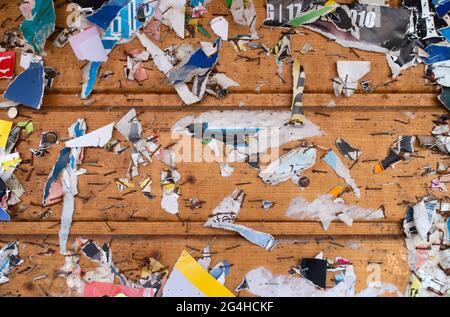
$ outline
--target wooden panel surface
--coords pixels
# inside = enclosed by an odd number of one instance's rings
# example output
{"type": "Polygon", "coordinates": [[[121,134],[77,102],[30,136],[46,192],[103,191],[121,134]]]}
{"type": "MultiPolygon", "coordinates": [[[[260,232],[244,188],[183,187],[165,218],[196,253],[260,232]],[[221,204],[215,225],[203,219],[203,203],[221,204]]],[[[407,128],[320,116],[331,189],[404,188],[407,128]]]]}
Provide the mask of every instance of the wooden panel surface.
{"type": "MultiPolygon", "coordinates": [[[[356,222],[352,227],[334,223],[326,233],[319,223],[298,221],[284,217],[285,212],[292,199],[299,196],[312,200],[342,180],[320,160],[314,168],[328,173],[314,173],[311,169],[304,174],[311,179],[311,185],[303,191],[289,181],[277,186],[265,185],[257,176],[257,172],[244,163],[232,163],[236,170],[230,178],[221,178],[218,163],[179,163],[178,168],[183,177],[181,181],[180,215],[184,223],[160,209],[159,174],[164,165],[157,161],[140,169],[140,175],[152,175],[155,199],[150,200],[138,191],[125,196],[116,189],[114,178],[125,177],[130,159],[129,150],[118,156],[100,149],[86,149],[83,167],[90,173],[79,178],[80,196],[77,200],[71,238],[81,235],[103,241],[113,239],[114,262],[130,276],[138,273],[139,259],[160,252],[162,263],[171,267],[184,248],[202,248],[215,237],[213,263],[227,258],[234,266],[226,284],[232,291],[250,269],[263,266],[279,274],[284,274],[303,257],[313,256],[322,250],[329,259],[337,255],[349,258],[355,265],[358,289],[365,288],[368,262],[381,262],[383,281],[393,283],[403,291],[407,281],[406,249],[401,234],[401,220],[405,211],[404,201],[415,201],[415,197],[427,194],[432,177],[420,177],[420,168],[428,164],[433,165],[442,157],[418,148],[419,157],[406,164],[402,162],[380,175],[373,175],[374,161],[384,158],[389,148],[399,135],[428,134],[433,126],[432,119],[445,111],[436,99],[437,89],[423,82],[423,66],[408,69],[391,84],[390,71],[384,55],[344,48],[311,31],[300,29],[305,35],[292,35],[292,49],[305,68],[307,77],[304,100],[307,117],[322,128],[326,135],[310,139],[314,144],[333,149],[336,137],[343,138],[363,151],[362,159],[350,170],[363,194],[359,202],[351,193],[345,196],[346,202],[374,208],[384,204],[387,214],[386,220],[356,222]],[[280,246],[270,253],[231,233],[201,227],[212,209],[235,188],[244,189],[246,198],[237,222],[274,234],[280,241],[280,246]],[[373,80],[374,94],[365,94],[358,90],[352,98],[334,97],[331,80],[336,76],[336,60],[371,60],[373,70],[364,78],[373,80]],[[206,202],[202,209],[191,210],[184,206],[183,199],[198,197],[206,202]],[[265,212],[255,200],[268,199],[276,203],[274,208],[265,212]],[[313,45],[315,51],[304,56],[298,52],[307,41],[313,45]],[[397,130],[393,135],[373,136],[372,133],[397,130]],[[195,176],[195,184],[182,183],[190,176],[195,176]],[[337,103],[335,108],[325,107],[332,99],[337,103]]],[[[122,75],[126,49],[142,47],[136,39],[114,49],[101,71],[111,70],[115,74],[107,80],[98,80],[92,95],[88,100],[79,100],[82,61],[78,61],[69,47],[59,49],[47,44],[45,64],[56,68],[61,74],[55,82],[52,90],[47,92],[41,110],[33,111],[22,107],[15,122],[32,120],[36,131],[17,146],[24,160],[31,157],[30,148],[38,148],[40,132],[55,131],[63,139],[67,137],[67,128],[78,118],[85,118],[90,131],[118,120],[132,107],[136,108],[146,136],[159,132],[163,146],[174,143],[169,129],[177,120],[185,116],[218,109],[247,109],[288,110],[291,99],[291,65],[284,65],[283,82],[276,77],[275,58],[251,51],[238,54],[253,57],[260,57],[260,63],[239,60],[230,43],[224,43],[217,68],[240,83],[240,87],[230,89],[230,94],[222,101],[209,96],[194,106],[186,107],[150,60],[147,64],[149,79],[142,84],[126,81],[122,75]],[[257,94],[255,87],[262,81],[268,81],[257,94]]],[[[0,286],[0,295],[45,296],[68,296],[63,279],[59,278],[50,286],[51,276],[64,262],[58,253],[57,236],[62,205],[50,206],[53,213],[47,220],[41,220],[39,215],[44,209],[40,207],[43,186],[59,152],[61,144],[51,149],[47,157],[34,159],[32,166],[23,164],[16,174],[26,188],[26,194],[21,205],[29,207],[23,211],[11,210],[12,222],[0,224],[0,244],[17,239],[21,241],[20,254],[27,261],[11,275],[11,282],[0,286]],[[57,251],[51,257],[35,255],[43,250],[35,243],[41,243],[44,235],[48,244],[57,251]],[[30,274],[19,273],[24,267],[38,265],[30,274]],[[33,278],[46,273],[48,278],[32,283],[33,278]]],[[[0,14],[0,34],[21,22],[17,3],[2,0],[0,5],[6,3],[0,14]]],[[[246,33],[246,29],[231,22],[231,17],[223,1],[215,0],[208,6],[209,12],[200,22],[208,29],[212,14],[228,15],[231,35],[246,33]]],[[[277,42],[281,31],[260,28],[261,42],[271,47],[277,42]]],[[[57,5],[57,26],[64,27],[66,15],[64,1],[54,1],[57,5]]],[[[162,48],[183,42],[170,32],[162,43],[157,44],[162,48]]],[[[255,0],[259,26],[265,16],[264,0],[255,0]]],[[[207,38],[198,33],[196,38],[184,40],[196,46],[207,38]]],[[[281,148],[282,153],[299,144],[294,142],[281,148]]],[[[10,81],[1,80],[0,92],[6,88],[10,81]]],[[[126,143],[116,130],[113,136],[126,143]]],[[[1,111],[0,119],[7,119],[6,113],[1,111]]],[[[17,64],[16,73],[22,71],[17,64]]]]}

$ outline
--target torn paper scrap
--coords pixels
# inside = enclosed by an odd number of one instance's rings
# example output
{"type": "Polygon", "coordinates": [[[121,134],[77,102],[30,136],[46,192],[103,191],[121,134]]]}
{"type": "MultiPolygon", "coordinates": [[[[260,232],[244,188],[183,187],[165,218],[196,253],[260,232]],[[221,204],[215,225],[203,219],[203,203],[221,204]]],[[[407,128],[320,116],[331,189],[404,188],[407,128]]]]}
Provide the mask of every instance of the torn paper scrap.
{"type": "Polygon", "coordinates": [[[163,290],[163,297],[234,297],[234,295],[224,286],[219,282],[200,265],[187,251],[183,250],[182,254],[176,263],[163,290]]]}
{"type": "MultiPolygon", "coordinates": [[[[270,51],[270,53],[276,57],[276,63],[278,67],[277,69],[277,73],[280,78],[280,81],[283,75],[283,63],[290,63],[292,60],[290,35],[288,34],[283,34],[279,40],[276,44],[270,51]]],[[[294,81],[294,85],[296,84],[294,81]]]]}
{"type": "Polygon", "coordinates": [[[296,141],[315,136],[320,136],[324,134],[321,129],[306,118],[304,124],[300,129],[288,124],[291,117],[291,113],[287,111],[282,112],[276,111],[255,111],[239,110],[227,111],[218,111],[204,112],[197,116],[188,116],[181,119],[174,124],[171,129],[172,133],[185,133],[202,140],[213,138],[223,143],[228,147],[248,157],[258,154],[263,154],[272,148],[276,148],[292,141],[296,141]],[[249,139],[255,140],[249,144],[249,139]]]}
{"type": "MultiPolygon", "coordinates": [[[[59,233],[59,239],[60,253],[64,255],[66,252],[66,246],[69,235],[69,233],[72,223],[73,215],[75,211],[75,197],[78,193],[78,172],[79,174],[78,166],[81,162],[83,157],[83,147],[72,147],[70,149],[69,162],[62,172],[61,182],[63,194],[63,207],[61,217],[61,225],[59,233]]],[[[86,132],[86,124],[85,120],[80,118],[68,128],[70,138],[81,138],[86,132]]]]}
{"type": "Polygon", "coordinates": [[[183,83],[189,82],[196,76],[200,76],[204,75],[212,69],[216,64],[218,60],[220,47],[221,47],[221,40],[217,39],[210,45],[206,46],[212,50],[207,53],[205,52],[205,48],[202,47],[193,52],[191,55],[179,64],[172,68],[167,74],[167,79],[170,84],[174,85],[179,83],[183,83]]]}
{"type": "Polygon", "coordinates": [[[85,283],[83,297],[155,297],[155,290],[152,288],[133,288],[118,284],[99,282],[95,282],[85,283]]]}
{"type": "Polygon", "coordinates": [[[161,183],[162,193],[161,204],[161,208],[167,212],[174,215],[178,214],[179,210],[178,201],[180,189],[176,184],[181,178],[180,174],[177,170],[171,169],[166,169],[161,172],[161,183]]]}
{"type": "Polygon", "coordinates": [[[385,217],[384,207],[382,206],[377,209],[365,208],[354,205],[348,205],[340,198],[337,199],[328,193],[324,195],[321,195],[311,202],[306,201],[304,198],[300,197],[294,198],[291,202],[286,212],[286,216],[289,217],[301,220],[310,220],[321,221],[324,230],[327,230],[332,221],[339,220],[351,226],[354,220],[365,220],[380,219],[385,217]]]}
{"type": "Polygon", "coordinates": [[[8,51],[0,52],[0,78],[3,78],[10,79],[13,77],[15,65],[15,53],[12,49],[11,51],[8,51]]]}
{"type": "Polygon", "coordinates": [[[7,155],[0,156],[0,177],[4,182],[8,182],[17,167],[21,162],[20,154],[19,152],[15,152],[7,155]]]}
{"type": "MultiPolygon", "coordinates": [[[[154,62],[158,69],[162,72],[167,76],[173,67],[165,52],[163,51],[150,40],[143,34],[138,32],[136,34],[142,44],[150,53],[154,62]]],[[[173,85],[178,94],[185,104],[190,105],[194,103],[199,102],[201,99],[189,90],[188,86],[184,82],[180,82],[180,83],[173,85]]]]}
{"type": "Polygon", "coordinates": [[[290,179],[295,183],[297,179],[294,177],[300,175],[304,171],[312,167],[315,163],[317,150],[313,147],[300,147],[290,151],[282,156],[277,160],[273,162],[260,172],[258,176],[267,184],[276,185],[289,179],[290,179]]]}
{"type": "Polygon", "coordinates": [[[115,123],[112,123],[108,125],[86,134],[71,140],[65,143],[66,147],[72,148],[79,147],[77,148],[90,147],[104,147],[112,137],[112,134],[115,123]]]}
{"type": "Polygon", "coordinates": [[[69,37],[69,42],[75,54],[79,60],[85,60],[93,62],[107,62],[108,57],[104,48],[101,40],[100,35],[96,27],[91,27],[75,35],[69,37]]]}
{"type": "Polygon", "coordinates": [[[224,198],[222,202],[215,208],[203,226],[205,227],[216,228],[233,231],[238,233],[249,241],[264,248],[269,251],[270,251],[276,246],[278,242],[272,235],[262,232],[257,231],[241,225],[238,225],[234,223],[238,215],[245,195],[243,191],[238,189],[235,189],[232,194],[224,198]]]}
{"type": "Polygon", "coordinates": [[[4,120],[0,120],[0,149],[5,149],[7,145],[8,140],[11,130],[13,123],[14,122],[4,120]]]}
{"type": "MultiPolygon", "coordinates": [[[[127,43],[133,38],[138,30],[155,14],[158,1],[137,0],[133,1],[119,0],[110,0],[92,15],[89,16],[90,21],[106,31],[102,37],[102,43],[107,55],[111,52],[117,44],[127,43]]],[[[98,72],[102,63],[100,62],[89,62],[82,70],[82,85],[81,98],[85,99],[91,94],[97,79],[98,72]]]]}
{"type": "Polygon", "coordinates": [[[294,59],[292,71],[293,77],[293,92],[291,108],[291,115],[290,124],[295,125],[303,125],[305,118],[303,107],[303,102],[302,102],[305,84],[305,72],[303,67],[298,60],[299,59],[294,59]]]}
{"type": "Polygon", "coordinates": [[[20,29],[27,43],[30,44],[36,53],[41,53],[44,49],[46,39],[55,31],[55,21],[56,17],[53,0],[34,0],[25,2],[20,7],[21,11],[25,18],[24,22],[20,25],[20,29]]]}
{"type": "Polygon", "coordinates": [[[358,149],[357,149],[352,146],[347,142],[341,138],[337,138],[335,144],[336,142],[336,146],[343,156],[348,159],[353,161],[357,161],[362,153],[363,152],[358,149]]]}
{"type": "Polygon", "coordinates": [[[357,88],[359,80],[370,71],[370,67],[371,63],[368,61],[337,61],[337,66],[338,78],[333,79],[333,88],[336,96],[343,94],[347,97],[349,97],[353,95],[357,88]]]}
{"type": "Polygon", "coordinates": [[[256,11],[252,0],[230,0],[226,2],[232,14],[234,22],[240,25],[249,27],[252,39],[258,39],[259,37],[256,28],[256,22],[257,24],[256,15],[256,11]]]}
{"type": "Polygon", "coordinates": [[[52,170],[49,175],[43,191],[43,196],[42,203],[43,207],[56,203],[62,200],[62,191],[61,184],[58,180],[60,175],[69,163],[70,156],[71,150],[70,148],[63,148],[60,152],[59,156],[52,170]]]}
{"type": "Polygon", "coordinates": [[[177,36],[184,39],[185,35],[185,14],[186,0],[160,0],[159,5],[159,9],[162,13],[163,18],[162,23],[167,26],[174,30],[177,36]]]}
{"type": "Polygon", "coordinates": [[[44,79],[45,75],[43,62],[31,62],[30,67],[17,76],[14,81],[10,83],[3,95],[4,98],[14,102],[20,104],[36,109],[40,109],[44,93],[45,81],[44,79]],[[28,93],[23,93],[25,91],[28,93]]]}
{"type": "Polygon", "coordinates": [[[229,165],[226,163],[220,163],[220,168],[221,176],[224,177],[230,177],[234,171],[234,168],[229,165]]]}
{"type": "Polygon", "coordinates": [[[331,12],[337,5],[333,1],[317,0],[312,1],[302,0],[295,0],[291,1],[287,0],[266,0],[266,18],[263,23],[265,26],[274,27],[280,27],[299,26],[303,24],[314,22],[321,16],[331,12]]]}
{"type": "Polygon", "coordinates": [[[314,285],[322,289],[326,289],[326,282],[328,262],[327,260],[318,258],[302,258],[300,263],[300,267],[301,275],[308,280],[314,285]]]}
{"type": "Polygon", "coordinates": [[[351,177],[350,171],[342,162],[338,156],[336,155],[334,151],[330,150],[322,157],[322,160],[326,162],[336,173],[340,178],[344,179],[344,180],[352,189],[354,193],[357,198],[360,198],[360,191],[355,181],[352,176],[351,177]]]}
{"type": "Polygon", "coordinates": [[[414,144],[416,137],[414,136],[404,136],[399,136],[399,137],[396,143],[392,148],[390,148],[386,157],[374,166],[374,173],[378,174],[390,167],[394,167],[398,162],[403,161],[409,160],[414,152],[414,144]]]}
{"type": "Polygon", "coordinates": [[[14,242],[11,242],[5,245],[0,251],[0,285],[4,284],[9,282],[8,274],[17,266],[24,262],[19,256],[19,242],[18,241],[14,242]]]}
{"type": "MultiPolygon", "coordinates": [[[[257,268],[247,273],[244,280],[241,284],[239,290],[246,290],[255,295],[262,297],[345,297],[364,296],[365,290],[359,293],[355,293],[356,276],[351,265],[347,265],[344,275],[343,281],[332,288],[325,290],[320,289],[313,285],[310,281],[305,278],[301,277],[274,275],[269,271],[263,267],[257,268]]],[[[387,292],[394,293],[398,296],[399,292],[397,288],[391,284],[380,283],[380,285],[373,287],[378,289],[377,295],[381,295],[387,292]]]]}
{"type": "Polygon", "coordinates": [[[228,22],[225,17],[221,16],[220,16],[213,18],[210,23],[212,29],[215,35],[219,36],[223,41],[228,41],[228,26],[229,28],[228,22]]]}

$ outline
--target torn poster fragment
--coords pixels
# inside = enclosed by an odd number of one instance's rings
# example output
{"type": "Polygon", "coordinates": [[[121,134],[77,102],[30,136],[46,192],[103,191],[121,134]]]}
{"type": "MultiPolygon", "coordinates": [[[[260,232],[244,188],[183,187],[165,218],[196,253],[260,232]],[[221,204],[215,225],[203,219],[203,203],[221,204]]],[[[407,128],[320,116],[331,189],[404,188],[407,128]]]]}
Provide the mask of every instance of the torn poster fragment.
{"type": "Polygon", "coordinates": [[[4,92],[3,97],[4,98],[17,104],[21,104],[36,109],[40,109],[44,95],[45,83],[45,75],[43,61],[37,61],[31,63],[29,68],[25,70],[15,78],[4,92]],[[22,92],[24,91],[28,92],[25,94],[22,92]]]}
{"type": "Polygon", "coordinates": [[[394,147],[389,149],[388,154],[385,158],[376,164],[373,170],[375,174],[379,174],[385,170],[390,167],[394,167],[397,163],[401,161],[405,161],[410,159],[414,153],[414,144],[416,137],[414,136],[399,136],[399,137],[394,147]]]}
{"type": "MultiPolygon", "coordinates": [[[[87,18],[89,21],[105,30],[102,39],[102,43],[105,50],[108,55],[117,44],[126,43],[132,39],[137,31],[155,14],[159,2],[155,1],[137,0],[133,1],[117,0],[111,0],[87,18]]],[[[82,70],[83,74],[81,98],[86,99],[92,93],[97,77],[98,72],[102,63],[100,62],[89,62],[82,70]]]]}
{"type": "Polygon", "coordinates": [[[336,146],[343,156],[348,159],[353,161],[357,161],[362,153],[362,151],[353,147],[347,142],[341,138],[337,138],[335,144],[336,142],[336,146]]]}
{"type": "Polygon", "coordinates": [[[33,49],[35,53],[40,54],[44,49],[46,39],[55,31],[55,23],[56,15],[53,0],[31,0],[33,1],[24,2],[19,6],[22,14],[25,18],[24,22],[20,25],[20,29],[26,41],[33,49]]]}
{"type": "Polygon", "coordinates": [[[342,162],[338,156],[336,155],[334,151],[330,150],[322,157],[322,160],[328,164],[336,173],[336,174],[344,180],[352,189],[356,197],[359,198],[361,197],[360,191],[355,181],[352,176],[351,177],[350,171],[342,162]]]}
{"type": "Polygon", "coordinates": [[[0,251],[0,285],[4,284],[9,282],[8,274],[17,266],[23,263],[23,260],[19,256],[19,242],[17,241],[15,242],[11,242],[5,245],[0,251]]]}
{"type": "Polygon", "coordinates": [[[185,35],[185,14],[186,0],[161,0],[158,7],[161,13],[163,18],[162,23],[167,26],[174,30],[177,36],[184,39],[185,35]]]}
{"type": "Polygon", "coordinates": [[[204,140],[208,140],[213,139],[222,142],[227,150],[221,152],[227,154],[229,161],[247,161],[265,153],[270,149],[279,147],[292,141],[296,141],[315,136],[320,136],[324,134],[320,128],[306,118],[304,124],[300,129],[289,124],[291,113],[287,111],[282,112],[234,110],[236,111],[219,111],[205,112],[197,116],[188,116],[181,119],[174,124],[171,129],[172,133],[188,134],[197,139],[204,140]]]}
{"type": "Polygon", "coordinates": [[[234,297],[233,293],[232,293],[201,266],[187,251],[184,250],[175,265],[163,290],[163,297],[234,297]]]}
{"type": "Polygon", "coordinates": [[[220,37],[223,41],[228,41],[228,26],[229,28],[228,22],[225,17],[221,16],[220,16],[213,18],[210,23],[211,27],[211,28],[216,35],[220,37]]]}
{"type": "Polygon", "coordinates": [[[276,185],[289,179],[291,179],[294,183],[298,184],[300,174],[304,171],[312,167],[315,163],[317,150],[313,147],[299,147],[288,152],[275,161],[268,165],[265,169],[261,170],[258,176],[267,184],[276,185]]]}
{"type": "Polygon", "coordinates": [[[0,78],[3,78],[10,79],[13,77],[15,65],[15,53],[12,49],[11,51],[8,51],[0,52],[0,78]]]}
{"type": "Polygon", "coordinates": [[[171,214],[175,215],[179,213],[179,208],[178,201],[180,189],[176,184],[181,178],[180,174],[177,170],[173,169],[166,169],[161,172],[161,186],[162,190],[161,207],[162,209],[171,214]]]}
{"type": "Polygon", "coordinates": [[[370,67],[371,63],[368,61],[337,61],[337,67],[338,77],[333,80],[333,88],[336,96],[343,94],[347,97],[349,97],[353,95],[357,89],[359,80],[370,71],[370,67]]]}
{"type": "Polygon", "coordinates": [[[258,39],[259,37],[256,29],[257,21],[256,11],[252,0],[230,0],[226,1],[227,5],[231,12],[233,17],[234,22],[240,25],[248,27],[250,31],[252,39],[258,39]]]}
{"type": "MultiPolygon", "coordinates": [[[[75,211],[75,203],[74,201],[75,197],[78,193],[78,176],[80,172],[77,165],[81,164],[83,157],[83,147],[72,147],[70,150],[69,161],[62,172],[61,182],[63,195],[63,206],[61,218],[61,225],[59,233],[59,241],[60,251],[63,256],[66,252],[66,246],[69,235],[69,233],[72,223],[73,215],[75,211]]],[[[71,138],[80,138],[84,136],[86,132],[86,124],[84,119],[79,119],[69,127],[68,131],[71,138]]]]}
{"type": "Polygon", "coordinates": [[[135,288],[129,287],[122,285],[110,283],[101,282],[97,282],[93,281],[95,282],[85,283],[84,288],[83,297],[155,297],[155,290],[152,288],[135,288]]]}
{"type": "Polygon", "coordinates": [[[73,148],[96,147],[104,147],[112,137],[112,134],[115,123],[112,123],[108,125],[91,132],[78,137],[74,139],[70,140],[65,143],[66,147],[73,148]]]}
{"type": "Polygon", "coordinates": [[[302,126],[304,124],[305,118],[303,107],[303,102],[302,102],[305,84],[305,72],[303,67],[298,60],[299,59],[294,59],[292,71],[293,77],[293,92],[291,108],[291,113],[290,124],[294,125],[298,125],[302,126]]]}
{"type": "Polygon", "coordinates": [[[449,295],[450,285],[450,278],[448,273],[450,269],[450,254],[449,249],[440,247],[449,243],[450,239],[450,221],[446,215],[449,211],[448,200],[441,200],[434,197],[422,197],[418,203],[409,205],[406,211],[405,217],[403,221],[403,230],[406,236],[405,243],[408,250],[408,254],[407,261],[411,274],[405,295],[409,297],[445,297],[449,295]]]}
{"type": "Polygon", "coordinates": [[[257,268],[247,273],[243,281],[240,285],[237,290],[246,290],[255,295],[262,297],[363,297],[380,296],[386,293],[393,293],[398,296],[402,295],[394,285],[380,282],[370,286],[357,294],[355,289],[356,281],[356,277],[352,265],[346,264],[340,271],[342,278],[334,287],[325,290],[318,288],[307,279],[303,277],[299,277],[278,275],[274,275],[269,271],[263,267],[257,268]]]}
{"type": "Polygon", "coordinates": [[[291,202],[286,212],[286,216],[301,220],[308,220],[321,221],[324,230],[327,231],[332,221],[338,220],[344,222],[346,225],[351,226],[354,220],[365,220],[380,219],[385,217],[384,207],[381,206],[377,209],[365,208],[354,205],[348,205],[340,198],[336,198],[329,194],[321,195],[311,202],[306,201],[304,198],[300,197],[294,198],[291,202]]]}
{"type": "Polygon", "coordinates": [[[59,177],[68,164],[70,159],[71,148],[63,148],[60,152],[59,156],[52,170],[49,175],[46,183],[44,187],[43,193],[42,206],[44,207],[53,204],[57,203],[62,200],[63,193],[62,186],[61,182],[59,181],[59,177]]]}
{"type": "Polygon", "coordinates": [[[243,191],[238,189],[235,189],[232,194],[224,198],[222,202],[217,206],[204,224],[204,227],[209,227],[233,231],[238,233],[246,239],[251,242],[270,251],[276,246],[278,242],[272,235],[254,230],[250,228],[240,225],[234,223],[239,213],[245,195],[243,191]]]}
{"type": "MultiPolygon", "coordinates": [[[[136,34],[142,44],[150,53],[154,62],[158,69],[162,72],[167,76],[173,67],[174,67],[164,52],[142,33],[136,33],[136,34]]],[[[176,84],[175,83],[174,87],[178,94],[185,104],[190,105],[200,101],[201,99],[189,90],[188,86],[184,82],[180,82],[176,84]]]]}
{"type": "Polygon", "coordinates": [[[69,37],[69,42],[75,54],[79,60],[86,60],[92,62],[106,62],[108,58],[104,47],[101,40],[100,35],[96,27],[89,27],[81,32],[69,37]]]}
{"type": "Polygon", "coordinates": [[[266,18],[263,23],[265,26],[274,27],[281,27],[298,26],[316,21],[321,16],[330,13],[337,6],[333,1],[317,0],[309,1],[311,0],[296,0],[292,1],[284,0],[266,0],[266,18]]]}

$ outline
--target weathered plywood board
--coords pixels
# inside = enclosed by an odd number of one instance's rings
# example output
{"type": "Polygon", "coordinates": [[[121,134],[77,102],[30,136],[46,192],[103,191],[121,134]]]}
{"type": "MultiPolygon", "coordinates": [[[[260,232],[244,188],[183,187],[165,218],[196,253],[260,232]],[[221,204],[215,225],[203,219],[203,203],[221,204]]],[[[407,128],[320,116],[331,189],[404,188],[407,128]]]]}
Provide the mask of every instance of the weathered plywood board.
{"type": "MultiPolygon", "coordinates": [[[[357,279],[356,287],[358,291],[367,287],[368,277],[370,282],[371,274],[379,269],[379,277],[385,282],[392,283],[403,290],[408,275],[408,271],[405,263],[406,255],[402,240],[373,238],[363,239],[356,237],[351,239],[315,240],[296,238],[282,239],[279,246],[270,253],[259,247],[243,242],[240,238],[218,236],[212,246],[212,266],[226,258],[232,265],[231,272],[226,281],[226,286],[233,291],[242,280],[248,271],[263,266],[276,274],[288,275],[289,267],[298,265],[299,259],[303,257],[312,257],[321,251],[330,259],[339,256],[345,257],[353,262],[357,279]],[[249,254],[253,256],[243,256],[249,254]],[[373,265],[378,265],[375,269],[373,265]]],[[[0,286],[0,296],[54,296],[69,295],[64,277],[57,278],[52,282],[53,273],[59,269],[64,262],[63,257],[56,253],[50,257],[37,255],[48,248],[57,249],[57,240],[50,238],[44,241],[48,244],[44,248],[30,243],[43,243],[41,238],[28,238],[24,237],[19,250],[26,261],[11,274],[11,282],[0,286]],[[33,265],[37,266],[30,274],[18,273],[25,268],[33,265]],[[33,282],[33,278],[48,274],[48,278],[33,282]]],[[[137,279],[145,257],[160,255],[160,261],[171,269],[180,255],[182,250],[201,249],[211,242],[213,237],[191,237],[184,238],[160,237],[136,238],[113,238],[112,247],[114,263],[130,278],[137,279]]],[[[97,266],[82,256],[81,261],[82,268],[88,270],[97,266]]],[[[4,240],[18,239],[17,236],[0,237],[4,240]]],[[[332,286],[331,273],[327,280],[327,286],[332,286]]],[[[100,243],[111,240],[103,238],[99,238],[95,240],[100,243]]],[[[192,256],[197,257],[201,256],[201,252],[194,252],[192,256]]],[[[250,295],[246,292],[241,292],[242,297],[250,295]]]]}
{"type": "MultiPolygon", "coordinates": [[[[327,257],[342,256],[353,261],[358,278],[357,290],[367,287],[368,262],[377,262],[381,267],[381,280],[394,284],[403,290],[407,282],[406,248],[401,237],[401,220],[405,211],[404,201],[414,201],[416,196],[426,196],[432,177],[420,177],[420,167],[434,165],[443,157],[418,148],[419,157],[406,164],[402,163],[380,175],[373,175],[374,160],[383,159],[391,145],[399,135],[428,134],[433,126],[432,119],[444,111],[436,98],[438,91],[423,81],[423,65],[407,70],[393,83],[382,85],[391,81],[389,68],[384,55],[344,48],[311,31],[300,29],[305,35],[292,35],[293,54],[304,65],[307,77],[304,100],[307,117],[322,128],[326,135],[308,140],[317,145],[335,149],[334,142],[338,136],[364,151],[360,161],[351,169],[363,195],[359,201],[350,193],[345,196],[346,202],[374,208],[384,204],[388,217],[380,221],[354,223],[351,228],[339,223],[331,225],[326,233],[319,223],[292,220],[284,216],[287,207],[293,198],[299,196],[312,200],[341,181],[322,161],[313,168],[329,173],[304,172],[311,180],[311,185],[303,191],[289,181],[274,187],[263,184],[256,172],[244,163],[232,163],[235,171],[230,178],[221,178],[218,163],[179,163],[178,168],[183,177],[181,181],[180,215],[184,223],[160,209],[159,174],[164,165],[157,161],[140,169],[140,175],[152,175],[155,199],[150,200],[138,191],[125,196],[114,186],[114,178],[125,176],[130,159],[129,150],[118,156],[100,149],[86,149],[83,167],[90,173],[79,178],[79,197],[76,204],[71,240],[78,235],[95,238],[100,242],[112,239],[115,263],[131,277],[136,277],[143,258],[160,253],[162,262],[171,268],[185,246],[201,249],[217,235],[213,248],[213,263],[227,258],[234,266],[225,286],[234,289],[250,269],[263,266],[278,274],[284,274],[303,257],[311,257],[323,250],[327,257]],[[237,222],[271,233],[280,240],[280,245],[270,253],[229,232],[201,227],[213,208],[236,187],[245,190],[246,198],[237,222]],[[336,76],[336,60],[371,60],[372,70],[364,79],[373,80],[374,94],[365,94],[358,90],[352,98],[334,97],[331,80],[336,76]],[[207,202],[202,209],[191,210],[184,206],[183,198],[197,197],[207,202]],[[267,198],[277,203],[270,211],[263,211],[258,202],[251,201],[267,198]],[[307,41],[313,45],[315,51],[303,56],[298,52],[307,41]],[[392,135],[372,137],[371,133],[390,131],[400,129],[392,135]],[[189,176],[195,176],[195,184],[182,183],[189,176]],[[337,103],[336,109],[325,107],[332,99],[337,103]],[[111,183],[107,187],[93,183],[111,183]],[[102,211],[107,206],[115,207],[102,211]]],[[[30,148],[38,148],[40,132],[55,131],[62,138],[67,137],[67,128],[78,118],[85,118],[90,131],[118,120],[132,107],[136,108],[146,136],[159,132],[162,145],[167,146],[176,141],[170,134],[170,127],[180,118],[205,111],[225,109],[247,109],[288,110],[291,100],[291,65],[284,65],[283,82],[276,76],[275,58],[253,51],[238,53],[250,57],[260,57],[259,63],[239,60],[230,43],[223,43],[217,71],[222,71],[240,83],[240,87],[230,89],[230,94],[222,101],[209,96],[194,106],[186,107],[151,61],[146,63],[149,79],[141,84],[125,81],[123,67],[127,49],[142,47],[136,39],[127,44],[116,47],[101,69],[113,71],[114,75],[106,80],[98,79],[93,95],[86,101],[79,99],[82,62],[77,60],[69,46],[60,50],[47,43],[45,63],[61,72],[51,91],[47,91],[41,111],[20,108],[21,115],[14,122],[32,120],[36,131],[22,140],[18,148],[24,160],[31,157],[30,148]],[[257,94],[255,87],[262,81],[269,81],[257,94]]],[[[51,275],[65,262],[58,252],[57,236],[62,205],[50,206],[53,213],[47,220],[40,220],[42,188],[63,144],[51,148],[47,157],[34,159],[32,166],[23,164],[16,174],[27,190],[22,205],[30,206],[24,211],[11,210],[12,223],[0,223],[0,244],[17,239],[21,241],[20,254],[27,261],[11,275],[11,282],[0,286],[0,296],[24,296],[69,295],[63,279],[58,277],[51,286],[51,275]],[[45,234],[48,238],[44,241],[57,252],[49,257],[36,255],[44,249],[34,244],[41,243],[45,234]],[[30,274],[19,273],[24,267],[38,265],[30,274]],[[35,283],[32,279],[43,274],[50,276],[35,283]]],[[[209,12],[200,22],[210,31],[208,23],[213,14],[225,14],[230,21],[230,35],[246,33],[247,29],[234,24],[223,0],[214,0],[208,6],[209,12]]],[[[18,5],[9,1],[1,0],[0,5],[7,4],[0,12],[0,34],[20,23],[18,5]]],[[[208,39],[200,34],[194,39],[180,40],[170,31],[160,47],[189,42],[195,46],[208,39]]],[[[271,47],[278,41],[280,31],[260,28],[261,42],[271,47]]],[[[65,27],[66,1],[55,1],[57,9],[57,27],[65,27]]],[[[254,0],[260,26],[265,15],[264,0],[254,0]]],[[[282,153],[299,144],[295,142],[282,147],[282,153]]],[[[10,81],[1,80],[0,92],[6,88],[10,81]]],[[[84,258],[82,265],[89,269],[90,265],[84,258]]],[[[121,136],[115,130],[114,137],[123,141],[121,136]]],[[[7,119],[6,113],[1,111],[0,119],[7,119]]],[[[16,73],[22,72],[17,62],[16,73]]]]}

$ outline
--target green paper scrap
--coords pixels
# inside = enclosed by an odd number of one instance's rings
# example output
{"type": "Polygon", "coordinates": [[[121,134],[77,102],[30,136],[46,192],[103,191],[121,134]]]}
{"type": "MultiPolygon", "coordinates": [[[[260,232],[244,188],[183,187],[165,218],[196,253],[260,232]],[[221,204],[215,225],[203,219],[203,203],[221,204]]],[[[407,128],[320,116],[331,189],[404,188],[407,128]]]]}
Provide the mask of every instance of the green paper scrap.
{"type": "Polygon", "coordinates": [[[315,21],[320,17],[328,14],[333,11],[336,7],[335,5],[331,5],[329,6],[325,6],[321,8],[314,10],[309,11],[289,21],[287,24],[291,26],[298,26],[303,24],[310,23],[315,21]]]}
{"type": "Polygon", "coordinates": [[[233,0],[225,0],[225,2],[228,8],[231,8],[231,6],[233,2],[233,0]]]}
{"type": "Polygon", "coordinates": [[[31,45],[36,53],[41,53],[44,48],[46,40],[55,30],[55,22],[56,16],[53,1],[51,0],[36,0],[35,5],[32,11],[33,18],[30,20],[26,20],[21,24],[20,29],[27,43],[31,45]]]}
{"type": "Polygon", "coordinates": [[[31,134],[34,130],[34,127],[32,122],[30,121],[26,122],[19,122],[18,121],[17,126],[23,129],[25,129],[25,131],[27,134],[31,134]]]}
{"type": "Polygon", "coordinates": [[[211,38],[211,36],[205,28],[200,24],[198,24],[197,27],[200,33],[207,37],[207,38],[211,38]]]}

